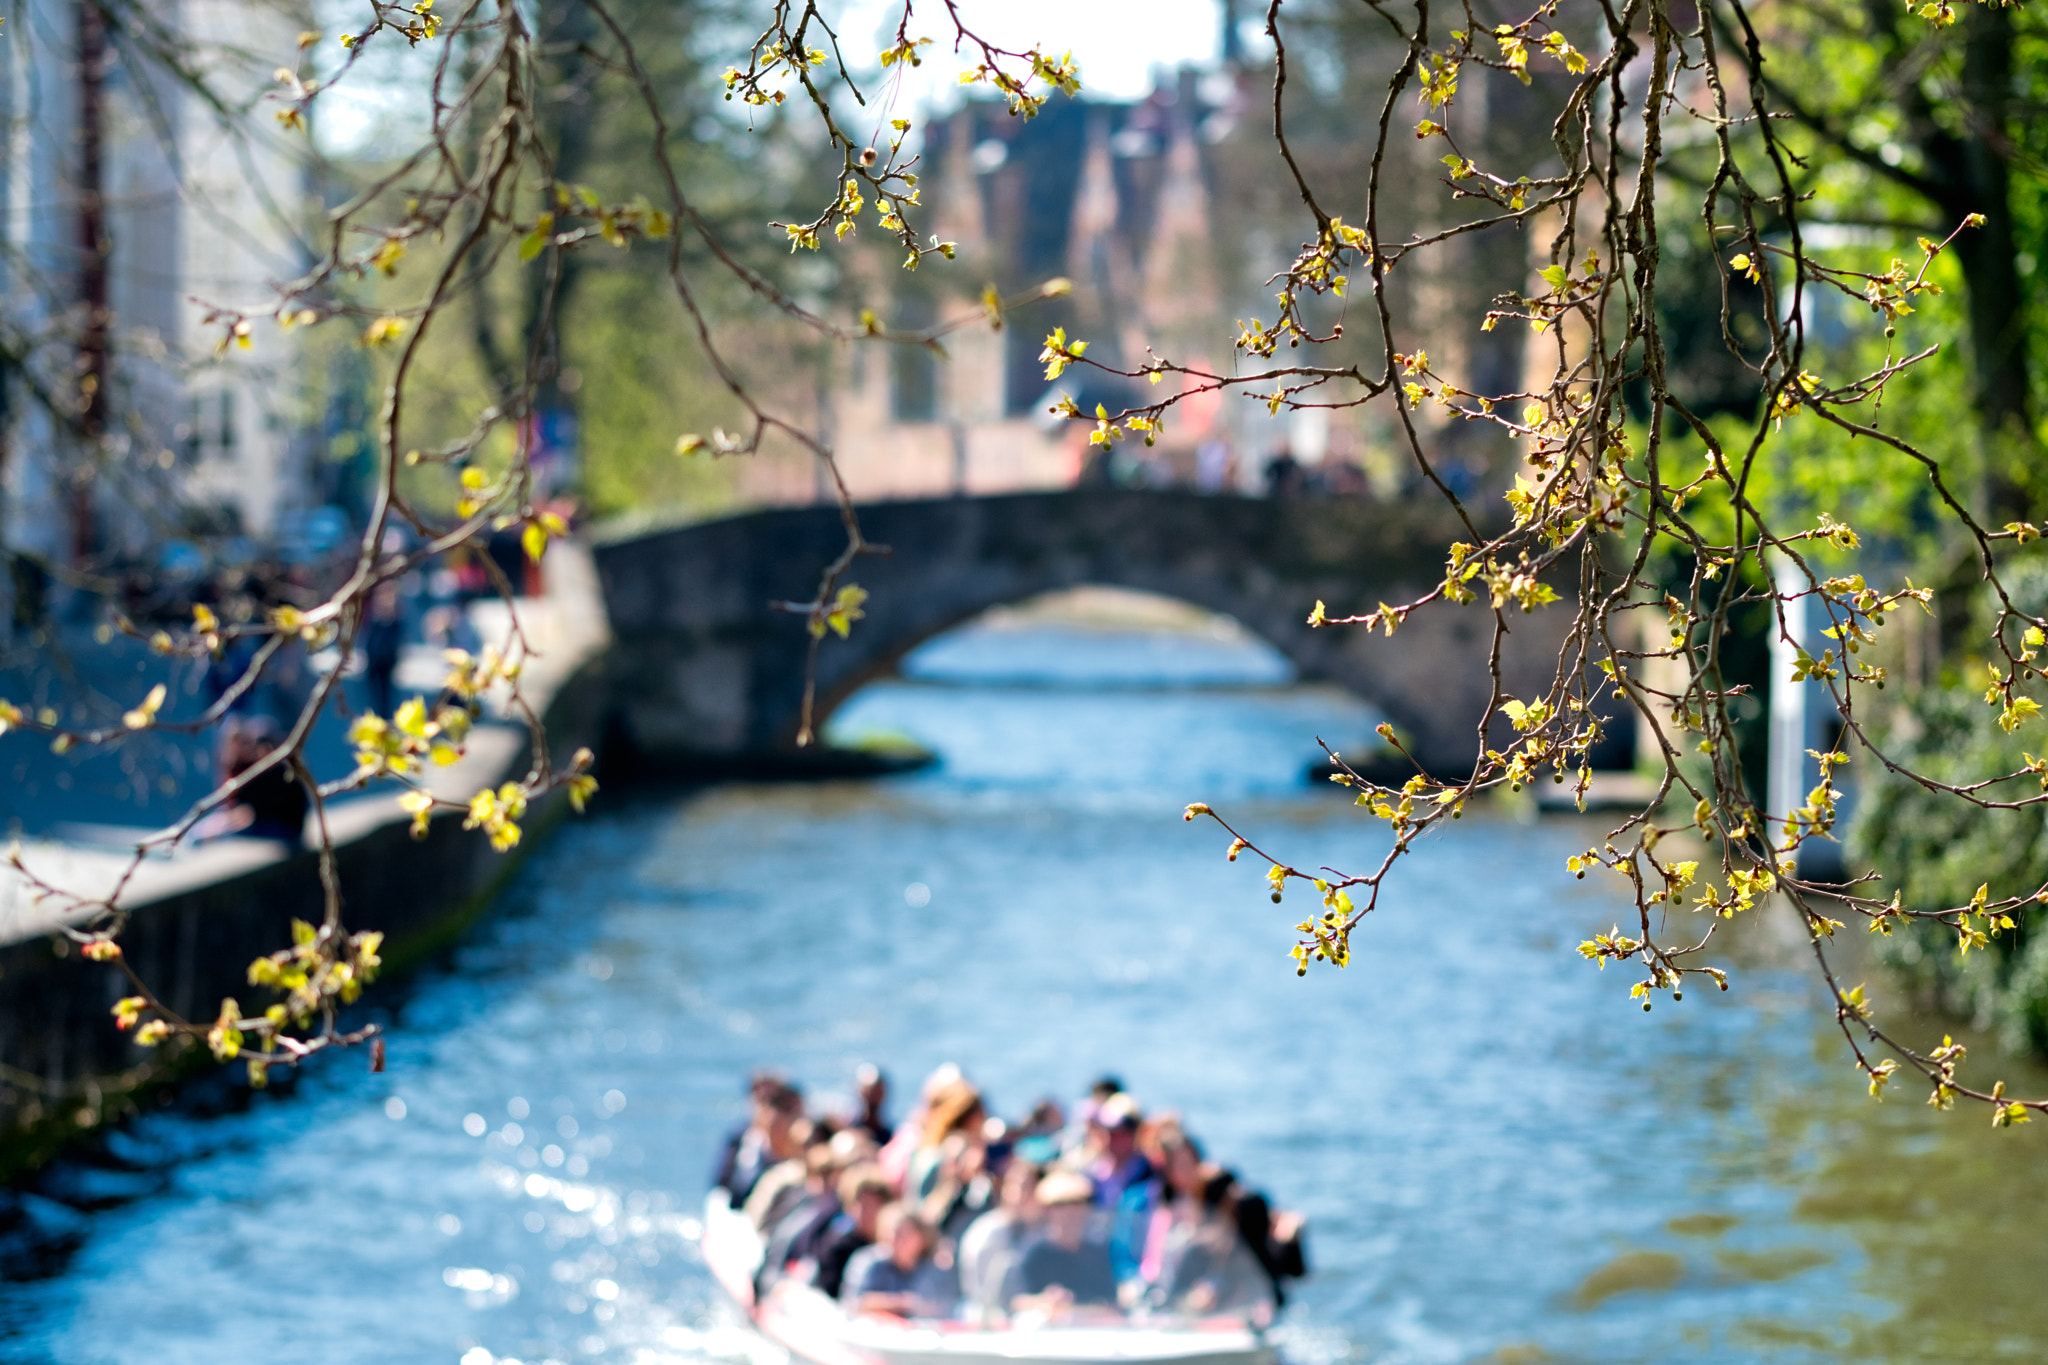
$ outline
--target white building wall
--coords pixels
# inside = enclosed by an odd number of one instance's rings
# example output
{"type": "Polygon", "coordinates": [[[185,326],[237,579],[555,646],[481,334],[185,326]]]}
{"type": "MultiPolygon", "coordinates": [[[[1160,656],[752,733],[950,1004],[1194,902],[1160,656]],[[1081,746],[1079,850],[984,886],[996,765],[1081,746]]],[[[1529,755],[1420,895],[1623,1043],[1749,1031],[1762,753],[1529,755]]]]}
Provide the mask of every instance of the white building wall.
{"type": "MultiPolygon", "coordinates": [[[[306,269],[297,220],[307,202],[303,136],[279,129],[266,104],[228,129],[188,94],[179,241],[183,288],[178,331],[180,349],[188,359],[188,446],[199,456],[189,475],[195,496],[235,507],[246,531],[262,538],[275,532],[281,513],[310,505],[313,478],[293,433],[302,424],[290,336],[273,323],[278,287],[306,269]],[[251,347],[214,355],[221,330],[203,325],[209,305],[250,310],[255,320],[251,347]]],[[[294,60],[297,33],[310,24],[283,7],[244,0],[185,0],[184,31],[203,47],[239,58],[215,60],[208,77],[238,105],[277,87],[270,73],[294,60]]]]}
{"type": "Polygon", "coordinates": [[[66,552],[66,519],[54,455],[55,425],[33,393],[61,379],[37,342],[47,334],[69,288],[64,283],[75,261],[65,229],[74,229],[75,198],[68,193],[63,153],[74,141],[75,89],[68,69],[76,32],[69,5],[11,6],[12,36],[0,51],[7,67],[7,158],[4,177],[5,277],[0,289],[0,313],[11,352],[26,353],[26,373],[12,379],[8,405],[11,416],[0,523],[10,549],[60,560],[66,552]]]}

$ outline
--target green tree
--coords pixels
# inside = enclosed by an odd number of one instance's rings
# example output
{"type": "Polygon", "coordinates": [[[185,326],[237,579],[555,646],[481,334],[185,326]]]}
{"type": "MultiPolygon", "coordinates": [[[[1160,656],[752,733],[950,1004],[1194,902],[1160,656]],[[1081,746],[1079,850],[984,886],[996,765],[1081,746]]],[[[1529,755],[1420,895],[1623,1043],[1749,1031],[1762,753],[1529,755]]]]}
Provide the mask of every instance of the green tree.
{"type": "Polygon", "coordinates": [[[1933,7],[1853,3],[1763,8],[1746,32],[1737,22],[1723,25],[1728,44],[1753,44],[1751,64],[1772,95],[1813,139],[1819,155],[1807,170],[1806,182],[1823,194],[1827,221],[1937,235],[1972,214],[1983,216],[1981,228],[1956,241],[1954,252],[1966,289],[1971,396],[1986,442],[2000,448],[1989,469],[1986,492],[1995,520],[2031,515],[2041,495],[2031,465],[2038,455],[2037,410],[2030,341],[2031,281],[2019,268],[2023,205],[2039,196],[2042,93],[2048,86],[2048,51],[2038,15],[2023,6],[1992,4],[1933,7]]]}

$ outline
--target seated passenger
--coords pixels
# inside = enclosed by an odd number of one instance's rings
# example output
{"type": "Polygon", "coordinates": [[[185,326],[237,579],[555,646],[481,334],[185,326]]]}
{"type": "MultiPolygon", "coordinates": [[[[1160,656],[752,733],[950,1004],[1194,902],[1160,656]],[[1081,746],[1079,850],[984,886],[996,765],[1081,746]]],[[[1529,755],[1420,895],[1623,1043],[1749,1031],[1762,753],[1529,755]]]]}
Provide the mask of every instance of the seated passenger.
{"type": "Polygon", "coordinates": [[[1156,1135],[1161,1195],[1148,1222],[1137,1276],[1150,1286],[1160,1283],[1168,1240],[1180,1224],[1198,1218],[1201,1193],[1205,1180],[1200,1144],[1176,1125],[1156,1135]]]}
{"type": "MultiPolygon", "coordinates": [[[[876,1147],[863,1132],[848,1130],[836,1134],[823,1146],[823,1161],[814,1167],[809,1166],[799,1202],[767,1229],[763,1261],[757,1279],[757,1289],[763,1289],[787,1271],[792,1264],[809,1256],[831,1220],[842,1211],[835,1188],[844,1172],[855,1165],[872,1164],[876,1147]]],[[[814,1147],[810,1156],[815,1159],[820,1149],[814,1147]]]]}
{"type": "Polygon", "coordinates": [[[1128,1094],[1117,1094],[1106,1101],[1097,1110],[1096,1123],[1101,1131],[1100,1146],[1087,1171],[1093,1180],[1095,1203],[1106,1208],[1114,1208],[1124,1191],[1152,1178],[1152,1164],[1139,1149],[1138,1138],[1141,1116],[1137,1103],[1128,1094]]]}
{"type": "Polygon", "coordinates": [[[922,1085],[918,1102],[895,1128],[890,1140],[882,1147],[878,1160],[889,1179],[900,1187],[905,1184],[911,1158],[922,1144],[927,1120],[934,1102],[944,1091],[964,1080],[957,1064],[945,1063],[928,1075],[922,1085]]]}
{"type": "Polygon", "coordinates": [[[1060,1134],[1060,1163],[1080,1169],[1086,1169],[1100,1157],[1106,1132],[1101,1124],[1101,1108],[1108,1100],[1123,1093],[1121,1082],[1113,1077],[1105,1076],[1094,1084],[1088,1096],[1077,1105],[1072,1121],[1060,1134]]]}
{"type": "Polygon", "coordinates": [[[935,1227],[943,1243],[954,1247],[968,1226],[997,1203],[999,1182],[993,1170],[1009,1158],[1008,1143],[992,1145],[982,1141],[972,1141],[957,1131],[943,1143],[941,1164],[931,1190],[917,1206],[918,1213],[935,1227]]]}
{"type": "Polygon", "coordinates": [[[756,1182],[771,1167],[798,1154],[801,1148],[793,1141],[792,1128],[804,1111],[799,1090],[774,1073],[758,1073],[750,1080],[751,1112],[749,1121],[728,1137],[712,1184],[727,1191],[733,1208],[743,1207],[756,1182]]]}
{"type": "Polygon", "coordinates": [[[1305,1243],[1305,1221],[1300,1213],[1288,1211],[1274,1214],[1264,1194],[1240,1187],[1234,1192],[1235,1218],[1241,1240],[1269,1277],[1276,1306],[1284,1306],[1286,1299],[1283,1281],[1290,1278],[1303,1278],[1308,1272],[1305,1243]]]}
{"type": "Polygon", "coordinates": [[[878,1217],[876,1243],[859,1250],[847,1264],[839,1299],[853,1312],[889,1313],[908,1318],[941,1318],[949,1316],[958,1293],[952,1273],[937,1266],[932,1255],[937,1241],[935,1230],[900,1201],[886,1206],[878,1217]]]}
{"type": "Polygon", "coordinates": [[[982,1143],[986,1115],[981,1095],[971,1083],[961,1079],[943,1089],[931,1100],[924,1122],[922,1143],[910,1156],[902,1186],[906,1197],[916,1201],[928,1199],[936,1188],[949,1157],[957,1164],[961,1151],[967,1146],[982,1143]]]}
{"type": "Polygon", "coordinates": [[[1181,1219],[1168,1239],[1161,1280],[1152,1286],[1146,1297],[1153,1306],[1194,1316],[1233,1315],[1262,1324],[1270,1321],[1275,1308],[1274,1282],[1238,1232],[1238,1200],[1241,1194],[1230,1171],[1208,1167],[1198,1204],[1191,1216],[1181,1219]]]}
{"type": "Polygon", "coordinates": [[[1040,1180],[1035,1197],[1042,1210],[1042,1238],[1025,1250],[1018,1269],[1020,1293],[1011,1300],[1014,1311],[1037,1311],[1058,1317],[1075,1307],[1101,1306],[1113,1309],[1117,1302],[1117,1287],[1106,1244],[1088,1238],[1094,1188],[1088,1178],[1070,1171],[1056,1171],[1040,1180]]]}
{"type": "Polygon", "coordinates": [[[837,1191],[841,1210],[816,1234],[803,1258],[810,1264],[810,1282],[829,1297],[837,1297],[842,1287],[845,1269],[854,1254],[876,1240],[880,1212],[894,1197],[895,1191],[876,1165],[850,1167],[841,1177],[837,1191]]]}
{"type": "Polygon", "coordinates": [[[1066,1126],[1064,1113],[1056,1101],[1046,1098],[1038,1101],[1022,1124],[1011,1133],[1018,1156],[1034,1165],[1043,1166],[1059,1155],[1061,1136],[1066,1126]]]}
{"type": "Polygon", "coordinates": [[[997,1205],[974,1220],[960,1237],[956,1258],[963,1299],[984,1311],[1001,1309],[1015,1294],[1021,1256],[1037,1229],[1040,1213],[1035,1194],[1041,1171],[1029,1163],[1014,1158],[1002,1175],[997,1205]]]}
{"type": "Polygon", "coordinates": [[[797,1154],[769,1168],[755,1183],[744,1204],[744,1212],[757,1230],[766,1231],[793,1209],[802,1195],[807,1176],[813,1164],[823,1164],[829,1135],[807,1118],[799,1117],[790,1127],[789,1142],[797,1148],[797,1154]]]}
{"type": "Polygon", "coordinates": [[[850,1126],[864,1132],[879,1146],[891,1142],[893,1129],[886,1119],[885,1112],[889,1089],[886,1075],[877,1067],[869,1063],[863,1063],[857,1071],[856,1082],[860,1109],[850,1126]]]}
{"type": "Polygon", "coordinates": [[[1126,1092],[1111,1096],[1098,1107],[1096,1122],[1101,1131],[1099,1152],[1087,1171],[1094,1181],[1094,1202],[1109,1213],[1108,1246],[1113,1269],[1119,1282],[1134,1278],[1138,1272],[1154,1207],[1159,1201],[1159,1182],[1152,1163],[1139,1147],[1140,1113],[1137,1103],[1126,1092]]]}

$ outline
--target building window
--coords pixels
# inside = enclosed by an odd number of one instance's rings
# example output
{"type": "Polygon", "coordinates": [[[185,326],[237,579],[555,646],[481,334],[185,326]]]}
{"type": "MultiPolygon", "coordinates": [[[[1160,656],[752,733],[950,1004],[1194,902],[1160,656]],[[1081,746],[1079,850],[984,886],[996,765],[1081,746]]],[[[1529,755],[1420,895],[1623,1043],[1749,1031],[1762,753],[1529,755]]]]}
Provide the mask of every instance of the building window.
{"type": "Polygon", "coordinates": [[[195,395],[187,398],[186,419],[175,432],[184,461],[189,465],[196,464],[202,458],[204,447],[204,413],[201,399],[195,395]]]}
{"type": "MultiPolygon", "coordinates": [[[[902,422],[927,422],[935,420],[938,414],[938,379],[937,360],[930,348],[899,344],[891,346],[892,409],[895,420],[902,422]]],[[[931,326],[932,312],[930,304],[923,299],[909,298],[899,308],[896,326],[907,331],[931,326]]]]}

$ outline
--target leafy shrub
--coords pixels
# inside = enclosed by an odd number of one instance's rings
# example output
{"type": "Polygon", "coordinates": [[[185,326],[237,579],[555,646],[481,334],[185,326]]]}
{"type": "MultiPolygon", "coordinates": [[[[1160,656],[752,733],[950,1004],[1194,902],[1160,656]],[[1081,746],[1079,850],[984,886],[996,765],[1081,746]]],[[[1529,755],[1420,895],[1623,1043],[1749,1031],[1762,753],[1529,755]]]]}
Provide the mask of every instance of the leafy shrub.
{"type": "MultiPolygon", "coordinates": [[[[1858,754],[1863,792],[1849,838],[1852,866],[1892,868],[1885,894],[1897,892],[1911,911],[1960,907],[1987,883],[1993,898],[2032,893],[2048,882],[2048,804],[2015,810],[1984,810],[1886,771],[1868,754],[1858,754]]],[[[1924,1005],[1969,1018],[1994,1033],[2007,1050],[2048,1053],[2048,910],[2036,905],[2019,917],[2017,928],[1994,936],[1988,950],[1962,954],[1954,928],[1925,920],[1895,932],[1879,954],[1924,1005]]],[[[2048,751],[2048,737],[2037,722],[2007,734],[1999,725],[2000,707],[1988,703],[1971,679],[1984,673],[1981,664],[1964,668],[1962,678],[1921,693],[1883,742],[1892,759],[1934,780],[1967,785],[1990,773],[2017,773],[2027,767],[2029,751],[2048,751]]],[[[2038,616],[2048,610],[2048,561],[2016,565],[2007,581],[2015,607],[2038,616]]],[[[1988,799],[2016,802],[2043,790],[2036,778],[2025,773],[1981,792],[1988,799]]],[[[2022,623],[2005,631],[2017,649],[2022,623]]]]}

